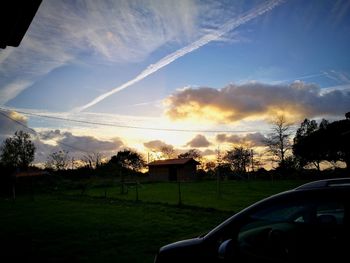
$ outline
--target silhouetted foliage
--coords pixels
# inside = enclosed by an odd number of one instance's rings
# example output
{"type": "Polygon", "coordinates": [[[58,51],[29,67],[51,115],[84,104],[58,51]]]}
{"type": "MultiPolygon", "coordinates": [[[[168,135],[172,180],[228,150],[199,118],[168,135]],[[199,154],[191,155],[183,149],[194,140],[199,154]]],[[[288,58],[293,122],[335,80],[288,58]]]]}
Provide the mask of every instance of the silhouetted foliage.
{"type": "Polygon", "coordinates": [[[63,170],[67,169],[69,165],[70,160],[69,159],[69,155],[68,151],[59,150],[61,151],[51,153],[47,158],[47,160],[46,165],[45,163],[46,168],[52,169],[56,171],[63,170]]]}
{"type": "Polygon", "coordinates": [[[247,169],[251,164],[251,159],[252,155],[251,154],[251,150],[241,146],[239,147],[234,147],[234,149],[227,152],[223,158],[223,160],[229,164],[230,164],[232,170],[239,173],[246,173],[247,169]]]}
{"type": "Polygon", "coordinates": [[[200,161],[202,157],[201,153],[197,150],[195,149],[191,149],[186,152],[178,155],[178,158],[192,158],[198,161],[200,161]]]}
{"type": "Polygon", "coordinates": [[[160,151],[163,157],[169,159],[174,158],[175,156],[175,151],[173,147],[171,146],[165,146],[161,147],[160,151]]]}
{"type": "Polygon", "coordinates": [[[143,168],[145,167],[146,163],[142,156],[138,153],[138,152],[126,149],[118,152],[117,155],[112,156],[109,162],[110,164],[114,164],[119,166],[123,168],[129,169],[135,171],[139,171],[143,168]]]}
{"type": "Polygon", "coordinates": [[[345,119],[330,123],[324,131],[324,139],[325,139],[324,143],[327,150],[326,153],[326,160],[331,161],[340,161],[345,162],[348,170],[350,170],[350,119],[345,119]]]}
{"type": "Polygon", "coordinates": [[[1,153],[0,157],[1,163],[5,166],[14,168],[27,169],[30,164],[34,161],[34,157],[35,149],[34,143],[30,139],[30,135],[23,131],[16,131],[13,137],[7,138],[3,143],[1,147],[1,153]]]}
{"type": "Polygon", "coordinates": [[[348,169],[350,169],[350,119],[346,119],[337,121],[330,123],[326,120],[322,120],[318,128],[315,128],[315,121],[305,120],[301,125],[294,139],[293,151],[296,157],[302,159],[302,164],[313,163],[318,170],[320,170],[320,162],[324,160],[325,161],[333,162],[341,161],[345,163],[348,169]]]}
{"type": "Polygon", "coordinates": [[[82,161],[86,164],[85,166],[91,169],[95,169],[99,167],[102,163],[102,154],[97,152],[93,152],[95,153],[88,153],[83,156],[83,160],[82,161]]]}
{"type": "Polygon", "coordinates": [[[345,115],[346,119],[350,119],[350,112],[347,112],[345,115]]]}
{"type": "MultiPolygon", "coordinates": [[[[299,161],[301,166],[305,167],[304,166],[311,163],[316,167],[319,172],[320,170],[320,164],[324,158],[323,145],[319,143],[321,138],[323,135],[321,131],[317,135],[314,133],[320,129],[315,120],[311,120],[305,119],[301,124],[300,128],[298,129],[294,138],[293,153],[299,161]]],[[[323,128],[321,130],[325,129],[327,125],[325,120],[323,120],[322,125],[323,128]]]]}

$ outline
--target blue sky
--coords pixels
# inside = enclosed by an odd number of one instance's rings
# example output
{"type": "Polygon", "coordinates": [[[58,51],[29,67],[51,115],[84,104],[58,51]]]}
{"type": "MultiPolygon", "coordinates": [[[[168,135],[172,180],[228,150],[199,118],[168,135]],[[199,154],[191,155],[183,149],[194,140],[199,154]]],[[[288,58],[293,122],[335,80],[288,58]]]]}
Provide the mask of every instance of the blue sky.
{"type": "Polygon", "coordinates": [[[82,0],[66,1],[44,0],[20,46],[15,48],[9,47],[0,51],[0,106],[10,110],[84,120],[95,120],[118,124],[131,123],[136,126],[157,128],[199,130],[199,132],[173,135],[166,132],[120,129],[107,131],[105,127],[68,123],[26,115],[25,121],[40,133],[58,129],[78,137],[89,136],[97,140],[113,140],[118,137],[124,145],[147,151],[145,143],[156,140],[185,150],[189,142],[199,134],[203,134],[211,142],[211,146],[201,150],[214,149],[218,143],[214,133],[200,133],[201,130],[244,130],[248,132],[267,134],[269,117],[281,112],[294,117],[292,121],[298,122],[303,118],[341,118],[350,108],[350,62],[349,58],[350,34],[350,1],[335,0],[237,1],[197,1],[193,0],[171,1],[104,1],[82,0]],[[123,85],[121,89],[110,95],[106,93],[123,85]],[[98,99],[105,93],[107,98],[98,99]]]}

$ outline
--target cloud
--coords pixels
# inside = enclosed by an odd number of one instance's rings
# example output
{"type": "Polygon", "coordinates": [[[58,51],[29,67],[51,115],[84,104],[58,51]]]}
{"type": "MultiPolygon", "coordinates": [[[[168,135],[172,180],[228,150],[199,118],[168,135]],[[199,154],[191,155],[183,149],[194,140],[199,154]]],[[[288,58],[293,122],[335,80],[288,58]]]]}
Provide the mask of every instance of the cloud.
{"type": "Polygon", "coordinates": [[[250,133],[245,135],[239,136],[237,135],[217,134],[216,139],[218,142],[222,143],[226,142],[234,144],[241,144],[248,145],[251,147],[265,146],[266,137],[262,134],[258,132],[254,133],[250,133]]]}
{"type": "Polygon", "coordinates": [[[274,85],[252,82],[240,85],[229,85],[221,89],[216,89],[208,87],[196,88],[188,88],[180,91],[168,97],[165,102],[167,108],[165,114],[173,120],[197,118],[220,123],[231,123],[247,119],[261,119],[283,113],[288,117],[295,120],[299,120],[306,117],[327,116],[342,116],[345,112],[349,111],[350,99],[350,93],[347,91],[334,90],[323,94],[321,88],[313,84],[307,84],[301,81],[297,81],[289,85],[274,85]]]}
{"type": "Polygon", "coordinates": [[[198,14],[203,11],[193,0],[176,1],[127,1],[121,0],[113,1],[109,0],[97,1],[93,0],[79,1],[62,1],[48,0],[42,2],[20,46],[16,48],[10,47],[0,53],[0,73],[3,77],[0,81],[1,92],[0,103],[4,104],[15,97],[22,91],[27,88],[42,76],[62,66],[72,63],[113,63],[136,62],[141,61],[164,44],[181,44],[190,42],[200,33],[198,21],[198,14]]]}
{"type": "Polygon", "coordinates": [[[210,149],[207,149],[203,151],[200,153],[204,156],[209,156],[214,155],[217,153],[215,151],[210,149]]]}
{"type": "Polygon", "coordinates": [[[34,163],[44,163],[46,162],[49,155],[50,154],[57,151],[61,150],[60,148],[54,145],[49,144],[45,143],[39,139],[38,138],[34,140],[33,141],[36,149],[35,152],[35,158],[34,163]]]}
{"type": "Polygon", "coordinates": [[[231,31],[257,17],[271,10],[275,7],[279,5],[282,1],[278,0],[272,0],[265,3],[250,10],[246,13],[240,15],[229,20],[222,24],[217,28],[209,31],[209,33],[205,34],[195,41],[182,48],[175,51],[164,57],[155,63],[150,65],[144,70],[134,78],[120,85],[105,93],[100,95],[88,103],[78,108],[74,109],[74,111],[82,111],[95,105],[103,100],[108,97],[116,93],[129,87],[173,62],[179,58],[198,49],[203,46],[213,41],[221,40],[223,36],[231,31]]]}
{"type": "Polygon", "coordinates": [[[0,105],[4,104],[8,101],[14,98],[29,86],[33,83],[32,82],[27,80],[16,80],[11,83],[7,84],[5,84],[5,86],[0,89],[0,105]]]}
{"type": "Polygon", "coordinates": [[[48,131],[40,132],[39,137],[43,140],[52,140],[57,141],[58,145],[62,148],[71,152],[85,152],[89,153],[98,152],[105,152],[116,151],[123,146],[123,142],[118,138],[113,139],[115,140],[110,141],[100,140],[92,136],[80,136],[74,135],[70,132],[62,132],[59,130],[50,130],[48,131]]]}
{"type": "Polygon", "coordinates": [[[345,84],[350,84],[350,78],[347,73],[339,71],[331,70],[327,71],[323,71],[322,73],[328,78],[335,81],[340,84],[344,85],[345,84]]]}
{"type": "Polygon", "coordinates": [[[164,142],[160,140],[155,140],[151,141],[144,143],[144,146],[148,149],[152,151],[160,151],[161,149],[161,148],[165,147],[173,149],[174,147],[171,145],[167,144],[164,142]]]}
{"type": "Polygon", "coordinates": [[[27,126],[27,119],[25,116],[18,113],[14,111],[6,111],[0,110],[0,135],[1,137],[5,137],[12,136],[15,132],[19,130],[23,130],[27,132],[32,132],[24,127],[27,126]]]}
{"type": "Polygon", "coordinates": [[[211,143],[207,140],[205,136],[198,134],[190,141],[185,145],[188,146],[196,148],[207,147],[211,145],[211,143]]]}
{"type": "Polygon", "coordinates": [[[64,135],[59,129],[55,129],[57,130],[51,130],[40,132],[39,135],[42,140],[53,140],[62,139],[64,135]]]}

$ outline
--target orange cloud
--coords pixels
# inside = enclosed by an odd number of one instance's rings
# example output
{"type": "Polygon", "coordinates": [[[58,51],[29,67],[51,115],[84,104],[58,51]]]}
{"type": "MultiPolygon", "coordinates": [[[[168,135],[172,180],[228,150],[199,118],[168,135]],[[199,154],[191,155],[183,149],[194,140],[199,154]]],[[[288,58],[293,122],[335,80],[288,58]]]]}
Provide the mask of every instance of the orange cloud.
{"type": "Polygon", "coordinates": [[[254,147],[265,146],[266,137],[262,134],[259,132],[255,132],[257,133],[251,133],[244,135],[239,136],[234,134],[230,135],[224,134],[217,134],[216,136],[216,140],[221,143],[226,142],[234,144],[243,145],[249,145],[250,147],[254,147]]]}
{"type": "Polygon", "coordinates": [[[200,134],[198,134],[190,141],[185,145],[188,146],[196,148],[207,147],[211,145],[211,144],[207,139],[206,137],[200,134]]]}
{"type": "Polygon", "coordinates": [[[216,89],[207,87],[197,88],[186,88],[170,96],[165,100],[166,108],[166,115],[173,120],[194,119],[200,119],[220,123],[230,123],[246,119],[264,119],[268,117],[283,114],[290,120],[298,120],[308,117],[335,115],[342,115],[348,111],[350,103],[350,93],[337,90],[325,93],[323,93],[321,88],[313,84],[307,84],[301,81],[297,81],[289,85],[274,85],[258,83],[254,82],[241,85],[229,85],[221,89],[216,89]]]}

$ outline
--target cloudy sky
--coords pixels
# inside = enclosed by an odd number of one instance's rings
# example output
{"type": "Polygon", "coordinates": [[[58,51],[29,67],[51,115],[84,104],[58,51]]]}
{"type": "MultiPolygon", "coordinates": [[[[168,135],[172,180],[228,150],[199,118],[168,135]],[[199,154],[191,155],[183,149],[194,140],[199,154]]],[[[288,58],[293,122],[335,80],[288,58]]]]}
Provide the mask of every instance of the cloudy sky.
{"type": "Polygon", "coordinates": [[[292,121],[298,124],[304,117],[334,119],[341,118],[350,108],[350,0],[291,0],[279,1],[237,0],[233,1],[165,0],[100,0],[44,0],[19,47],[10,47],[0,50],[0,139],[10,135],[16,130],[23,128],[18,122],[23,123],[31,128],[38,148],[37,161],[43,160],[48,152],[66,147],[71,152],[101,152],[108,156],[125,147],[133,148],[145,153],[156,150],[163,146],[170,146],[179,151],[196,148],[205,153],[213,153],[217,148],[247,142],[252,146],[259,147],[263,138],[269,131],[268,121],[278,114],[284,114],[292,121]]]}

